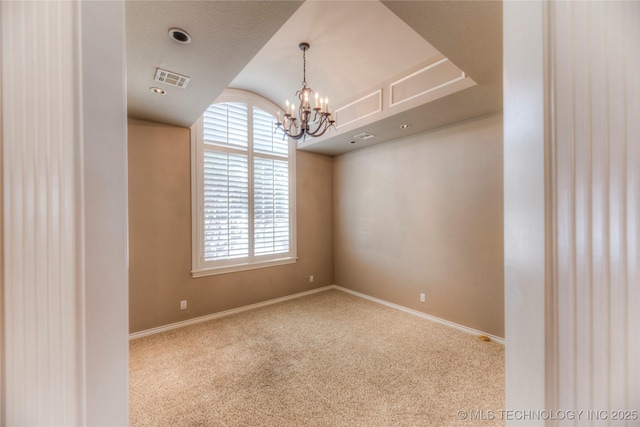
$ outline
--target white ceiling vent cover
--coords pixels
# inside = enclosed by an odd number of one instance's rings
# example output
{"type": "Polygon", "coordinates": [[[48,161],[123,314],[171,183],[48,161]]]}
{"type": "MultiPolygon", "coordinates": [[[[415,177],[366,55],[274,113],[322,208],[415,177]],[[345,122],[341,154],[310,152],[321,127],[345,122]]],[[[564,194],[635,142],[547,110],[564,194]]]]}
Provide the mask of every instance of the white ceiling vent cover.
{"type": "Polygon", "coordinates": [[[168,85],[180,88],[185,89],[189,82],[190,78],[186,76],[180,75],[176,73],[158,68],[157,68],[154,80],[168,85]]]}
{"type": "Polygon", "coordinates": [[[353,136],[356,138],[362,140],[367,140],[375,137],[375,135],[364,132],[353,136]]]}

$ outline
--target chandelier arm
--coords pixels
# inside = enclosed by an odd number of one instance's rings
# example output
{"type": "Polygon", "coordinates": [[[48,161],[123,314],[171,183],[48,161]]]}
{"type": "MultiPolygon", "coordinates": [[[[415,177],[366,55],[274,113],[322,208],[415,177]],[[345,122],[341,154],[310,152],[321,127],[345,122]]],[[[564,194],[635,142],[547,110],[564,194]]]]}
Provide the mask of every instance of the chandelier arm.
{"type": "Polygon", "coordinates": [[[286,129],[285,129],[283,125],[282,131],[289,137],[293,139],[299,139],[304,136],[305,132],[302,131],[302,127],[299,132],[300,133],[294,133],[292,129],[298,130],[298,128],[295,124],[295,119],[290,119],[290,122],[286,129]]]}
{"type": "Polygon", "coordinates": [[[316,129],[316,130],[314,133],[310,134],[309,135],[313,137],[319,137],[323,135],[329,128],[328,126],[321,130],[321,128],[316,129]]]}
{"type": "Polygon", "coordinates": [[[326,131],[330,126],[327,116],[322,116],[321,120],[318,123],[314,130],[312,131],[306,132],[311,136],[316,137],[320,136],[326,132],[326,131]]]}
{"type": "Polygon", "coordinates": [[[280,125],[276,127],[281,129],[283,133],[283,139],[285,135],[294,140],[305,139],[307,135],[313,137],[321,137],[328,129],[332,127],[335,129],[334,120],[330,120],[328,115],[323,114],[320,120],[314,130],[311,130],[310,122],[306,122],[305,126],[301,126],[298,133],[294,133],[292,129],[298,130],[297,126],[295,126],[292,120],[286,128],[280,125]]]}
{"type": "Polygon", "coordinates": [[[298,131],[296,130],[298,130],[297,124],[296,126],[295,121],[291,121],[289,125],[287,130],[288,130],[289,135],[294,135],[294,130],[298,131]]]}
{"type": "Polygon", "coordinates": [[[290,138],[296,140],[298,140],[304,137],[306,134],[302,132],[298,134],[292,134],[285,132],[286,135],[290,138]]]}

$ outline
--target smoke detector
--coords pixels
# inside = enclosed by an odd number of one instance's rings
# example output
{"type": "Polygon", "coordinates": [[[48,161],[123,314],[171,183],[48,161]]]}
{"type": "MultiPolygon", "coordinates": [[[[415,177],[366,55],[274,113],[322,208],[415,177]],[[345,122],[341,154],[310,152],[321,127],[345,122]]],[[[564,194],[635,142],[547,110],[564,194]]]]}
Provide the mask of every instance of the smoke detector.
{"type": "Polygon", "coordinates": [[[180,88],[185,89],[189,82],[191,78],[170,71],[157,68],[154,80],[168,85],[180,88]]]}

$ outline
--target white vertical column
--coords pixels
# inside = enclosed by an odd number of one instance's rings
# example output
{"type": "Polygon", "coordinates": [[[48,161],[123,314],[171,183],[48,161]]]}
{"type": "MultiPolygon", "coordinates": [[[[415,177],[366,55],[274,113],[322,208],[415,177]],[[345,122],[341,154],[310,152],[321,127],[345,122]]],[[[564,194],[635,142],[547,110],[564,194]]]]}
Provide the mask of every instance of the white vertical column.
{"type": "Polygon", "coordinates": [[[582,418],[549,421],[554,425],[637,425],[638,420],[612,421],[613,411],[638,410],[640,402],[640,311],[637,306],[640,299],[640,30],[640,3],[616,2],[507,2],[504,6],[505,104],[505,240],[507,407],[511,409],[583,410],[582,418]],[[538,240],[546,235],[546,244],[538,240]]]}
{"type": "Polygon", "coordinates": [[[127,153],[125,30],[124,2],[108,1],[81,1],[82,33],[82,57],[83,179],[85,278],[85,331],[86,394],[87,426],[119,426],[128,424],[128,270],[127,153]]]}
{"type": "MultiPolygon", "coordinates": [[[[639,114],[640,6],[637,2],[555,2],[550,5],[550,43],[553,48],[549,59],[551,74],[552,106],[553,206],[555,229],[555,291],[552,296],[556,303],[554,332],[555,336],[554,351],[558,374],[555,405],[559,409],[571,408],[609,411],[639,408],[640,402],[640,345],[637,338],[640,334],[640,319],[636,305],[640,298],[640,245],[640,126],[639,114]]],[[[579,425],[610,425],[612,419],[598,420],[595,414],[588,419],[583,419],[579,425]]],[[[574,420],[558,424],[578,425],[574,420]]]]}
{"type": "Polygon", "coordinates": [[[7,425],[124,425],[128,424],[127,361],[126,141],[124,66],[124,5],[120,2],[51,2],[2,2],[2,100],[4,276],[4,318],[3,397],[5,413],[1,422],[7,425]]]}
{"type": "MultiPolygon", "coordinates": [[[[504,188],[505,288],[506,376],[506,410],[544,409],[546,402],[546,332],[546,240],[548,224],[546,206],[546,117],[547,111],[545,55],[545,8],[543,2],[505,2],[503,6],[504,22],[504,188]]],[[[535,422],[527,421],[526,425],[544,425],[544,421],[535,422]]]]}
{"type": "Polygon", "coordinates": [[[77,3],[67,2],[2,2],[2,66],[4,240],[5,386],[6,425],[80,425],[82,421],[83,372],[81,291],[83,287],[82,256],[78,249],[82,237],[79,177],[81,172],[78,155],[81,151],[80,92],[75,80],[78,74],[76,42],[79,36],[77,3]]]}
{"type": "MultiPolygon", "coordinates": [[[[0,171],[0,420],[0,424],[4,424],[5,416],[5,386],[4,382],[1,378],[5,378],[5,361],[4,302],[4,226],[4,210],[3,189],[3,175],[0,171]]],[[[0,31],[0,165],[3,165],[2,132],[3,127],[2,122],[2,31],[0,31]]],[[[0,5],[0,24],[2,21],[2,8],[0,5]]]]}

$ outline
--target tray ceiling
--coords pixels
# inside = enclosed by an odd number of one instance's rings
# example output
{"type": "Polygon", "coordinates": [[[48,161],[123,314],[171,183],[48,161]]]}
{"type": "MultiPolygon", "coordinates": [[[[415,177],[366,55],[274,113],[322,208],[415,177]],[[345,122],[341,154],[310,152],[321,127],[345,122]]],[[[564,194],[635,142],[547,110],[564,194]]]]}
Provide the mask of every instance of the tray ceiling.
{"type": "Polygon", "coordinates": [[[421,1],[308,1],[303,3],[291,1],[229,1],[127,2],[127,59],[129,116],[186,127],[191,125],[227,86],[256,93],[283,107],[286,99],[292,100],[302,81],[302,55],[297,45],[304,40],[312,47],[307,53],[307,82],[310,87],[328,97],[335,109],[376,91],[377,87],[397,80],[401,76],[444,58],[468,77],[465,84],[435,99],[425,99],[425,105],[415,101],[407,108],[391,110],[345,127],[322,138],[300,144],[299,148],[331,155],[499,111],[502,107],[502,64],[501,3],[481,1],[443,2],[421,1]],[[167,87],[167,95],[159,96],[149,91],[157,67],[190,77],[187,89],[167,87]],[[167,32],[172,27],[182,28],[192,36],[192,42],[183,46],[170,39],[167,32]],[[377,136],[363,143],[351,144],[354,135],[364,131],[377,136]],[[412,127],[400,130],[400,124],[411,123],[412,127]]]}

